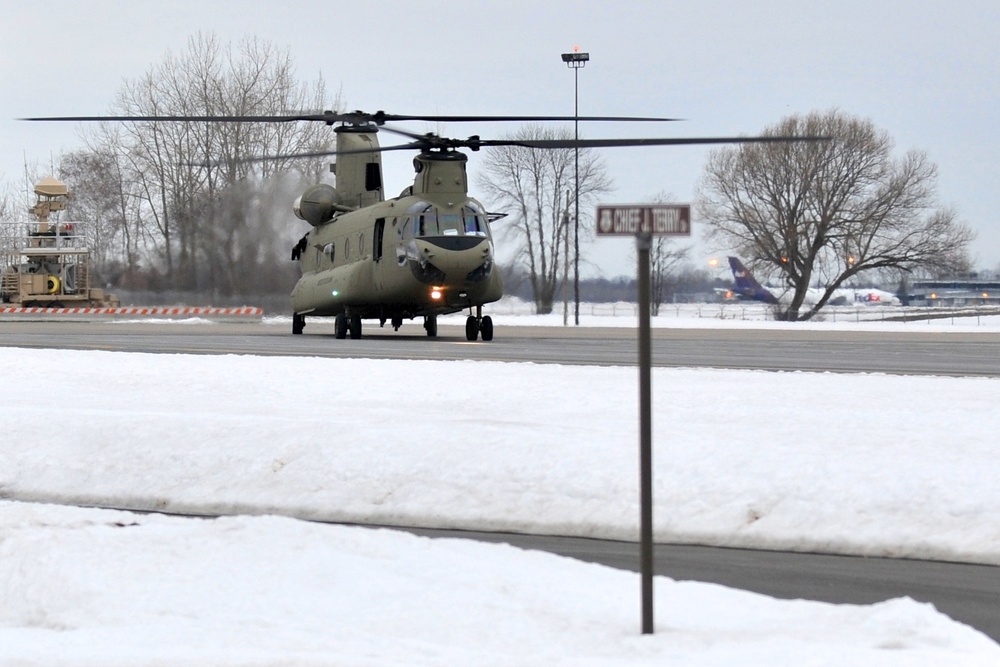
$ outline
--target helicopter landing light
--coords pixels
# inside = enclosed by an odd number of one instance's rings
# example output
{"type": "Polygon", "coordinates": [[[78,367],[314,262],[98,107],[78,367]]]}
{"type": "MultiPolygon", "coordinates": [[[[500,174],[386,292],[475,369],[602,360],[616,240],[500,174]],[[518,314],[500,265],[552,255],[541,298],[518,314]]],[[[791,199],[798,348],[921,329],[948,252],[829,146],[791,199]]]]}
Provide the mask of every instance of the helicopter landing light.
{"type": "Polygon", "coordinates": [[[432,289],[430,295],[433,300],[439,300],[442,296],[442,292],[441,288],[436,287],[432,289]]]}

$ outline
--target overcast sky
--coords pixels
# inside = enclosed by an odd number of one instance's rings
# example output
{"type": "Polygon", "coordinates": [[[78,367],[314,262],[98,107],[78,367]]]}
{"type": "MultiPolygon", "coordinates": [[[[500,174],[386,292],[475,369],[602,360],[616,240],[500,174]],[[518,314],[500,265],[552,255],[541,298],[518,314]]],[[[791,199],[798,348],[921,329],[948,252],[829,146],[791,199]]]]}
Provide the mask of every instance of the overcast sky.
{"type": "MultiPolygon", "coordinates": [[[[234,0],[150,2],[108,0],[27,2],[0,0],[0,179],[23,184],[24,162],[48,164],[62,151],[81,147],[77,125],[33,124],[14,120],[22,116],[107,113],[124,80],[140,77],[170,53],[184,55],[189,37],[202,30],[232,41],[254,34],[290,51],[300,79],[311,81],[322,75],[331,91],[341,90],[347,108],[413,114],[573,114],[574,75],[559,58],[576,45],[592,59],[578,74],[580,115],[655,115],[687,119],[682,123],[585,125],[580,134],[591,137],[656,136],[718,136],[755,134],[791,114],[835,108],[871,120],[895,138],[898,150],[923,149],[939,167],[939,195],[979,234],[972,251],[979,268],[1000,269],[1000,105],[999,4],[994,0],[936,2],[771,0],[760,2],[578,1],[574,3],[443,1],[342,2],[337,0],[234,0]]],[[[692,201],[708,150],[695,147],[602,150],[617,188],[604,203],[645,201],[662,192],[681,202],[692,201]]],[[[601,240],[588,247],[594,272],[610,276],[633,273],[630,242],[601,240]]],[[[467,124],[433,127],[417,123],[408,128],[457,136],[496,137],[518,129],[514,124],[467,124]]],[[[387,194],[394,194],[411,182],[410,156],[396,153],[385,157],[387,194]]],[[[696,258],[699,263],[720,250],[700,244],[696,258]]],[[[469,168],[475,178],[478,156],[472,155],[469,168]]]]}

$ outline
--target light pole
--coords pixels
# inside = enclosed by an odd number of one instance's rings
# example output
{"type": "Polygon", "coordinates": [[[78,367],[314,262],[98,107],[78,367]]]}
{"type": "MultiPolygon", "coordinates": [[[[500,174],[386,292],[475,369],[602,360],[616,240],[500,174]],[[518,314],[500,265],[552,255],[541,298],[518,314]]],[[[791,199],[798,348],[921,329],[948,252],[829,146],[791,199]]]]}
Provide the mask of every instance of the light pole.
{"type": "MultiPolygon", "coordinates": [[[[579,326],[579,306],[580,302],[579,287],[579,146],[574,146],[575,166],[574,175],[575,179],[574,196],[575,204],[574,227],[574,277],[575,325],[579,326]]],[[[578,143],[579,138],[578,125],[579,120],[578,105],[578,72],[580,68],[584,67],[589,59],[589,53],[579,51],[579,47],[574,47],[574,52],[561,54],[562,59],[574,72],[574,117],[575,139],[578,143]]]]}

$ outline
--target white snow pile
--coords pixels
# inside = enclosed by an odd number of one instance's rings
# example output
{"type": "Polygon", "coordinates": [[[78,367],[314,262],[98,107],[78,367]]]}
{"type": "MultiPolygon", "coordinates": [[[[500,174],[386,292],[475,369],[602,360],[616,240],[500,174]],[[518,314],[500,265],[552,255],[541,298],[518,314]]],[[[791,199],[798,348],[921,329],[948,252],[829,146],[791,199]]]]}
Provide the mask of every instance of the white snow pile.
{"type": "MultiPolygon", "coordinates": [[[[0,498],[0,555],[0,665],[140,665],[185,664],[268,665],[626,665],[774,665],[1000,665],[1000,645],[926,606],[904,598],[866,607],[780,600],[715,586],[656,578],[656,635],[639,635],[638,575],[512,547],[424,538],[389,530],[318,525],[269,514],[365,523],[494,529],[635,539],[638,518],[636,373],[634,369],[495,363],[140,354],[0,348],[0,498]],[[27,500],[244,516],[203,520],[18,502],[27,500]]],[[[1000,379],[654,369],[655,522],[657,540],[1000,563],[1000,454],[998,450],[1000,379]]]]}
{"type": "Polygon", "coordinates": [[[983,635],[907,598],[867,606],[835,605],[805,601],[783,601],[708,584],[655,579],[656,635],[638,634],[638,575],[546,554],[464,540],[421,538],[397,531],[318,525],[280,517],[243,517],[203,520],[4,502],[0,508],[0,665],[90,665],[108,667],[146,665],[535,665],[542,666],[678,664],[704,666],[800,664],[905,666],[996,665],[1000,648],[983,635]]]}
{"type": "MultiPolygon", "coordinates": [[[[334,521],[449,528],[474,528],[634,540],[638,529],[637,373],[635,369],[509,363],[177,355],[0,349],[4,394],[1,488],[11,498],[192,513],[274,513],[334,521]]],[[[1000,430],[1000,379],[659,368],[653,372],[655,523],[657,540],[882,556],[901,556],[1000,564],[1000,453],[995,436],[1000,430]]]]}

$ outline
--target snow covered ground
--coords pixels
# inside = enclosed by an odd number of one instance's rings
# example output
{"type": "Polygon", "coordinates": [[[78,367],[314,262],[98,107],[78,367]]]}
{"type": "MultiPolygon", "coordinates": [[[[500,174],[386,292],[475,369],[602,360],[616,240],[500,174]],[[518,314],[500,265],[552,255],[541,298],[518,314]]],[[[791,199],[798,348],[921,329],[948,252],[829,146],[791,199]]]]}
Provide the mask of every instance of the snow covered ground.
{"type": "MultiPolygon", "coordinates": [[[[495,529],[635,539],[638,516],[635,369],[492,363],[165,355],[0,348],[0,498],[0,550],[0,665],[316,664],[761,665],[1000,665],[1000,645],[924,605],[905,598],[866,607],[780,600],[706,584],[656,578],[656,636],[640,636],[638,575],[507,546],[417,537],[397,531],[313,524],[275,514],[366,523],[495,529]],[[201,520],[22,502],[28,500],[241,515],[229,519],[201,520]]],[[[654,369],[655,520],[657,540],[1000,563],[999,379],[908,377],[682,369],[654,369]]]]}

